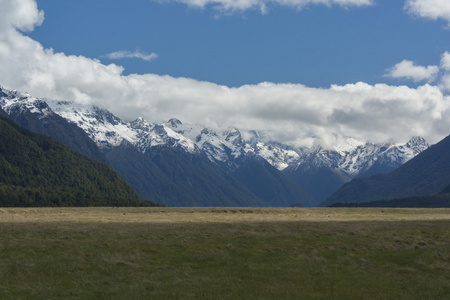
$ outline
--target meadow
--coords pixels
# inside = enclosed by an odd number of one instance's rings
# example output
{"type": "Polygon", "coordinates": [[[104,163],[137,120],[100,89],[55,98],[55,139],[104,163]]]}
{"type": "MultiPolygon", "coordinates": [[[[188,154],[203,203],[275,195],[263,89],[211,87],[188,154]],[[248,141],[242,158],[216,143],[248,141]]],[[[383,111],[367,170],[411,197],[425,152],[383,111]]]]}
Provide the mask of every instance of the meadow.
{"type": "Polygon", "coordinates": [[[0,299],[447,299],[450,294],[450,209],[333,208],[7,208],[0,208],[0,299]]]}

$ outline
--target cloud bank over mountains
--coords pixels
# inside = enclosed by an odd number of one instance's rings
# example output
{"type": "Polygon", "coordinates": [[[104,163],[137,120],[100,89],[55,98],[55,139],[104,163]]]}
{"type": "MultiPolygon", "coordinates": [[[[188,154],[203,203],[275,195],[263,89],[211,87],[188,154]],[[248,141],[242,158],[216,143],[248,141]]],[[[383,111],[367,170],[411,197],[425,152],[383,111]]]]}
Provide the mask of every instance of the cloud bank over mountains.
{"type": "MultiPolygon", "coordinates": [[[[442,55],[440,65],[424,67],[406,59],[388,70],[386,76],[427,82],[416,88],[383,84],[370,85],[363,82],[335,85],[328,88],[313,88],[298,84],[277,84],[268,82],[231,88],[213,83],[153,74],[137,74],[123,75],[124,68],[115,64],[104,65],[100,60],[54,52],[24,34],[44,22],[44,13],[38,10],[35,0],[0,0],[0,84],[6,88],[27,91],[34,96],[73,101],[83,104],[94,104],[108,109],[120,117],[130,121],[141,116],[151,122],[167,120],[174,117],[189,123],[198,123],[213,127],[235,126],[243,130],[264,130],[272,139],[290,144],[311,146],[315,142],[331,145],[338,144],[349,136],[360,140],[383,141],[390,139],[403,142],[415,135],[423,136],[432,144],[450,133],[450,97],[446,94],[450,89],[450,55],[447,51],[442,55]]],[[[278,2],[295,7],[312,4],[339,5],[348,7],[374,4],[375,1],[353,0],[319,1],[296,0],[278,2]]],[[[427,5],[441,5],[443,13],[449,7],[446,1],[407,1],[404,7],[415,13],[426,12],[427,5]]],[[[206,6],[210,3],[220,5],[227,1],[181,1],[191,5],[206,6]]],[[[122,57],[144,57],[151,54],[123,52],[122,57]]],[[[267,1],[249,1],[254,6],[267,1]]],[[[235,5],[248,1],[229,1],[235,5]]]]}

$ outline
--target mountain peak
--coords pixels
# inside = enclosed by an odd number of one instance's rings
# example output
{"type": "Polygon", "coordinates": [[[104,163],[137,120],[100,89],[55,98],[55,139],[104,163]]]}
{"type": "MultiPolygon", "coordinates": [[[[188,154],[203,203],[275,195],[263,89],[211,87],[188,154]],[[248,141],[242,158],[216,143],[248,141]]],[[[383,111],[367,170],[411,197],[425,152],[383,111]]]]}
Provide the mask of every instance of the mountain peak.
{"type": "Polygon", "coordinates": [[[414,136],[407,142],[407,146],[408,145],[412,147],[417,146],[421,146],[426,145],[428,147],[429,145],[427,141],[423,138],[419,136],[414,136]]]}
{"type": "Polygon", "coordinates": [[[172,128],[176,128],[179,126],[177,125],[182,125],[182,123],[179,119],[175,118],[172,118],[168,120],[168,122],[171,126],[172,128]]]}
{"type": "Polygon", "coordinates": [[[334,147],[334,150],[341,154],[345,154],[344,153],[353,151],[357,148],[361,146],[365,145],[365,143],[361,141],[349,137],[345,139],[345,142],[339,145],[334,147]]]}
{"type": "Polygon", "coordinates": [[[40,99],[33,97],[27,93],[15,91],[11,91],[4,89],[0,89],[0,105],[7,114],[11,114],[12,112],[19,113],[19,114],[28,111],[39,116],[40,119],[44,119],[50,115],[54,114],[53,110],[48,105],[45,100],[40,99]]]}
{"type": "Polygon", "coordinates": [[[224,131],[225,140],[231,143],[236,146],[244,146],[245,144],[245,143],[240,132],[237,128],[231,127],[224,131]]]}
{"type": "Polygon", "coordinates": [[[130,123],[130,127],[134,129],[147,130],[150,126],[150,125],[144,118],[140,117],[135,120],[131,122],[130,123]]]}

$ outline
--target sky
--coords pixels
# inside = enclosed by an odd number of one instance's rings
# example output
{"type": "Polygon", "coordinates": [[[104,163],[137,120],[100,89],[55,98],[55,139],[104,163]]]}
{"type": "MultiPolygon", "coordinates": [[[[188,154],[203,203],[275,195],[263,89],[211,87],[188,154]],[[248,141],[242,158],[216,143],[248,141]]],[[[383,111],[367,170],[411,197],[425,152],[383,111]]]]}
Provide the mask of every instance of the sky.
{"type": "Polygon", "coordinates": [[[450,1],[442,0],[128,0],[0,0],[0,86],[28,92],[33,96],[72,101],[104,107],[128,122],[140,116],[151,122],[160,122],[175,117],[184,122],[216,127],[234,126],[242,130],[260,130],[266,132],[268,138],[295,146],[309,146],[318,143],[328,146],[343,144],[349,136],[363,141],[382,142],[388,140],[405,142],[418,134],[434,144],[450,133],[450,1]]]}

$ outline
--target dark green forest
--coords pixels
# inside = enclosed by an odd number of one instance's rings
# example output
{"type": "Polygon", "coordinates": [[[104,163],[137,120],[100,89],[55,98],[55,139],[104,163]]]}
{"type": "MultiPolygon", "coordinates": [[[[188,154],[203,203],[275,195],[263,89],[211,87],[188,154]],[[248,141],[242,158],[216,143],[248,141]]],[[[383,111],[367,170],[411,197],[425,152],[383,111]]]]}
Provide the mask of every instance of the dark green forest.
{"type": "Polygon", "coordinates": [[[35,134],[15,124],[4,117],[0,117],[0,206],[6,207],[17,206],[31,207],[36,206],[153,206],[151,202],[142,201],[132,188],[108,166],[74,152],[67,146],[50,137],[35,134]]]}

